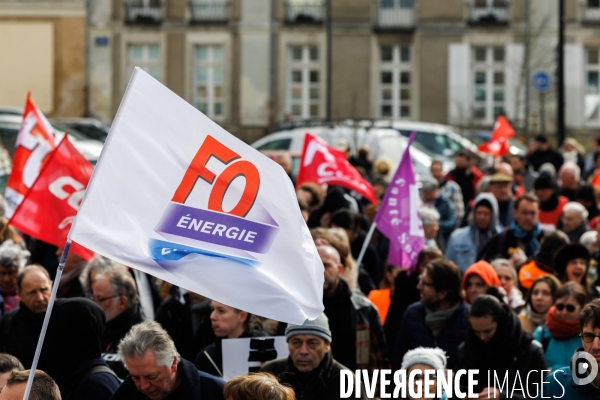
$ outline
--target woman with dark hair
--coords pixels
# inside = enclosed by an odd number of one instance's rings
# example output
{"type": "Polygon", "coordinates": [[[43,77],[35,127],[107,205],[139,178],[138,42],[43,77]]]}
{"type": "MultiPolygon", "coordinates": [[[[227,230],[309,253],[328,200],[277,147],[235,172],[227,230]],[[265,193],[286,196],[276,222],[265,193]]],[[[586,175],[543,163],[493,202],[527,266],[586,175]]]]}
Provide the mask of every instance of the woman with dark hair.
{"type": "Polygon", "coordinates": [[[384,328],[389,349],[393,349],[396,337],[402,317],[409,305],[420,300],[420,292],[417,288],[420,276],[428,263],[434,260],[443,258],[443,254],[440,249],[432,246],[425,246],[420,253],[418,257],[416,270],[409,276],[406,270],[401,270],[396,277],[394,283],[394,290],[385,323],[384,328]]]}
{"type": "Polygon", "coordinates": [[[556,299],[556,293],[562,284],[557,278],[552,275],[544,275],[535,279],[525,299],[526,303],[525,306],[518,316],[521,322],[522,327],[524,331],[531,334],[539,327],[546,328],[546,317],[547,313],[554,303],[556,299]]]}
{"type": "Polygon", "coordinates": [[[218,377],[223,377],[222,344],[222,339],[246,338],[266,336],[257,317],[247,312],[226,305],[213,300],[211,304],[211,311],[210,318],[212,326],[216,339],[214,343],[201,350],[196,357],[194,363],[199,370],[218,377]]]}
{"type": "Polygon", "coordinates": [[[546,322],[546,327],[539,326],[534,333],[535,339],[542,344],[548,365],[553,370],[562,367],[568,366],[575,350],[581,347],[580,333],[579,314],[587,301],[586,293],[583,287],[579,284],[575,282],[567,282],[556,292],[556,300],[554,304],[547,313],[546,322]]]}
{"type": "Polygon", "coordinates": [[[560,248],[554,256],[554,260],[555,274],[562,283],[571,282],[575,282],[582,285],[588,301],[598,297],[598,292],[592,285],[589,276],[589,271],[591,256],[589,252],[585,246],[579,243],[570,243],[560,248]]]}
{"type": "MultiPolygon", "coordinates": [[[[497,288],[489,288],[487,294],[478,296],[472,303],[469,315],[470,326],[465,342],[458,347],[458,369],[479,369],[478,382],[473,391],[480,394],[480,398],[524,398],[526,392],[536,393],[542,382],[542,378],[539,372],[534,376],[527,373],[532,370],[540,371],[546,369],[546,364],[541,346],[527,333],[522,330],[521,325],[517,317],[503,301],[497,288]],[[497,389],[494,393],[494,373],[501,383],[506,375],[509,382],[515,382],[517,374],[521,377],[528,377],[525,393],[519,392],[507,393],[511,390],[505,386],[502,393],[497,389]]],[[[461,382],[461,386],[467,386],[466,378],[461,382]]]]}

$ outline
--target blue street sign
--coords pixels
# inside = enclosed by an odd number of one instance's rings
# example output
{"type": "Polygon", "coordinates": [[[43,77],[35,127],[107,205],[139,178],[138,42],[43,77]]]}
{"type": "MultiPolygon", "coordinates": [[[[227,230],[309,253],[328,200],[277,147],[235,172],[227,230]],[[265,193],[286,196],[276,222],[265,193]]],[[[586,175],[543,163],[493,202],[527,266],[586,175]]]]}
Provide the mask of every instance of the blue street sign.
{"type": "Polygon", "coordinates": [[[544,71],[538,71],[533,74],[532,78],[532,87],[539,92],[545,92],[549,90],[552,85],[552,80],[551,75],[544,71]]]}

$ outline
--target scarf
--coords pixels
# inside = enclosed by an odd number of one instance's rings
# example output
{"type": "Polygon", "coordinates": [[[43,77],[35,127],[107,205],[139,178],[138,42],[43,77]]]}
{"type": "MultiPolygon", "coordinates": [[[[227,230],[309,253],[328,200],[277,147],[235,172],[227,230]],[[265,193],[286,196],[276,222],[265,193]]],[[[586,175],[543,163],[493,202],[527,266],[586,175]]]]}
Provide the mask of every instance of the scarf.
{"type": "Polygon", "coordinates": [[[529,303],[519,314],[530,320],[532,324],[532,333],[539,326],[546,327],[546,314],[535,312],[529,303]]]}
{"type": "Polygon", "coordinates": [[[560,340],[565,340],[570,338],[576,335],[580,332],[580,324],[578,319],[571,321],[567,321],[557,316],[556,311],[556,307],[552,306],[547,314],[546,321],[547,327],[551,334],[553,338],[560,340]]]}
{"type": "Polygon", "coordinates": [[[445,310],[438,311],[434,311],[426,308],[426,312],[425,321],[428,326],[432,331],[437,338],[439,333],[446,323],[453,315],[460,305],[458,302],[457,304],[445,310]]]}
{"type": "Polygon", "coordinates": [[[526,255],[530,256],[536,253],[540,246],[540,244],[537,238],[541,233],[541,228],[539,220],[532,231],[525,231],[520,227],[513,221],[510,226],[511,231],[512,230],[515,237],[525,243],[526,243],[526,255]]]}
{"type": "Polygon", "coordinates": [[[0,294],[4,301],[4,313],[7,313],[18,307],[20,302],[20,298],[16,292],[16,285],[7,290],[0,287],[0,294]]]}

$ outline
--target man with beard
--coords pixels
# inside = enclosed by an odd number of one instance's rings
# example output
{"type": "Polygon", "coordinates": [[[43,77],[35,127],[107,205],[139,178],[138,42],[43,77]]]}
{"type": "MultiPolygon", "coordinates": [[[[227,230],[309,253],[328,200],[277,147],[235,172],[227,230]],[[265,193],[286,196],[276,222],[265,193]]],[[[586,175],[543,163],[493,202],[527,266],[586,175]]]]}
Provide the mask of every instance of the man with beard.
{"type": "Polygon", "coordinates": [[[461,150],[455,154],[455,168],[448,173],[446,177],[449,180],[456,182],[459,186],[462,192],[464,209],[468,209],[469,202],[474,199],[478,182],[484,176],[471,162],[471,157],[469,153],[461,150]]]}
{"type": "Polygon", "coordinates": [[[468,319],[469,305],[463,302],[461,294],[461,273],[458,267],[452,262],[448,260],[435,260],[427,264],[419,280],[420,301],[409,306],[404,314],[398,330],[392,355],[392,366],[395,371],[399,369],[404,356],[409,350],[419,347],[438,347],[445,351],[448,356],[448,368],[453,369],[457,364],[457,347],[465,339],[469,324],[468,319]]]}

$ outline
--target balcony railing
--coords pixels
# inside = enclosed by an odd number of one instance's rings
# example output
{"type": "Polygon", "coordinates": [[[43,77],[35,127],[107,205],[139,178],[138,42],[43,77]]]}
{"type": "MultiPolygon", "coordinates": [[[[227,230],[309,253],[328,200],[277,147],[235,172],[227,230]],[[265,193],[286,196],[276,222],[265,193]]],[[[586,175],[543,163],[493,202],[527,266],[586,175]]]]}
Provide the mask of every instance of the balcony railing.
{"type": "Polygon", "coordinates": [[[376,0],[376,27],[380,29],[405,29],[414,27],[414,15],[413,0],[376,0]]]}
{"type": "Polygon", "coordinates": [[[227,22],[229,18],[229,3],[222,1],[190,1],[191,23],[222,22],[227,22]]]}
{"type": "Polygon", "coordinates": [[[125,0],[126,20],[129,23],[160,23],[163,18],[163,8],[161,0],[125,0]]]}
{"type": "Polygon", "coordinates": [[[592,23],[600,23],[600,4],[597,2],[589,2],[583,6],[583,22],[592,23]]]}
{"type": "Polygon", "coordinates": [[[287,22],[296,22],[300,23],[304,22],[307,23],[322,22],[324,18],[324,3],[321,1],[310,1],[308,0],[304,2],[296,0],[287,0],[285,4],[285,18],[287,22]]]}
{"type": "Polygon", "coordinates": [[[478,5],[477,2],[471,6],[470,13],[470,23],[508,23],[509,19],[509,10],[508,3],[500,1],[495,1],[491,4],[485,5],[478,5]]]}

